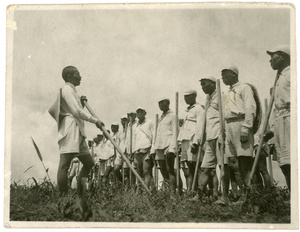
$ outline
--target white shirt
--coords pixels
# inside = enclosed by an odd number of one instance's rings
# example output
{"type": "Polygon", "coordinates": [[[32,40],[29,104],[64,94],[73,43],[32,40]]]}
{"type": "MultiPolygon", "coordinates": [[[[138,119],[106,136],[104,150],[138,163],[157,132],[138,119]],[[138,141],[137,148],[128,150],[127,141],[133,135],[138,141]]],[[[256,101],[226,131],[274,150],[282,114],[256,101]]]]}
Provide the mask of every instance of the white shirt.
{"type": "Polygon", "coordinates": [[[96,123],[97,119],[94,117],[85,112],[81,104],[80,98],[77,93],[74,85],[70,83],[66,82],[62,89],[61,105],[60,108],[60,113],[64,118],[64,119],[60,125],[59,132],[59,140],[63,138],[67,135],[70,125],[75,121],[82,136],[86,137],[86,135],[84,125],[84,121],[88,121],[92,123],[96,123]]]}
{"type": "Polygon", "coordinates": [[[207,107],[206,120],[206,139],[207,141],[212,140],[218,138],[220,131],[219,106],[217,89],[211,95],[207,94],[206,104],[208,108],[207,107]]]}
{"type": "Polygon", "coordinates": [[[118,146],[119,146],[120,141],[119,136],[120,136],[120,132],[118,131],[112,135],[113,140],[115,141],[118,146]]]}
{"type": "Polygon", "coordinates": [[[205,115],[204,114],[204,110],[197,102],[193,105],[188,107],[186,111],[187,111],[183,126],[180,129],[180,130],[177,141],[190,140],[194,143],[198,143],[202,138],[201,137],[201,133],[203,125],[202,126],[205,115]]]}
{"type": "Polygon", "coordinates": [[[280,73],[277,81],[276,84],[274,92],[274,98],[275,116],[276,118],[282,116],[290,115],[290,66],[288,66],[280,73]]]}
{"type": "Polygon", "coordinates": [[[122,152],[125,153],[126,149],[126,140],[125,136],[127,132],[126,132],[124,128],[123,130],[120,134],[119,132],[119,139],[118,137],[119,142],[119,146],[122,152]]]}
{"type": "Polygon", "coordinates": [[[135,129],[133,133],[134,141],[133,152],[137,151],[140,149],[145,149],[151,147],[153,140],[154,125],[153,125],[152,121],[145,119],[143,123],[139,123],[138,121],[135,129]]]}
{"type": "Polygon", "coordinates": [[[104,160],[106,160],[110,158],[114,155],[114,147],[112,143],[109,141],[111,140],[103,139],[100,144],[99,150],[100,148],[100,152],[99,156],[97,152],[97,154],[99,158],[99,159],[104,160]]]}
{"type": "Polygon", "coordinates": [[[224,106],[225,104],[225,118],[233,118],[241,115],[245,115],[245,117],[244,121],[242,125],[242,130],[248,132],[248,129],[253,127],[253,122],[256,115],[256,103],[254,98],[254,94],[250,86],[246,84],[243,84],[239,82],[237,82],[237,83],[231,86],[229,90],[229,92],[225,99],[224,106]]]}
{"type": "Polygon", "coordinates": [[[153,151],[150,152],[154,154],[154,150],[160,149],[164,149],[168,147],[169,152],[171,152],[175,153],[176,145],[176,117],[174,113],[170,110],[165,113],[163,113],[158,122],[156,139],[155,139],[153,147],[153,151]]]}

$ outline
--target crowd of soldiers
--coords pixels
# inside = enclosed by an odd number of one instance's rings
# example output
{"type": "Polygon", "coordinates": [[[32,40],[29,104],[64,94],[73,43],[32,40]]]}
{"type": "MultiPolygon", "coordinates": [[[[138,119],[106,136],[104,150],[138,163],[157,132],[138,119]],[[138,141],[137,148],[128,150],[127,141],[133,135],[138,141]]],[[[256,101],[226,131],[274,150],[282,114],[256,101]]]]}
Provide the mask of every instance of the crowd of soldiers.
{"type": "MultiPolygon", "coordinates": [[[[277,70],[275,83],[272,88],[271,99],[274,103],[270,130],[258,130],[260,118],[260,106],[256,89],[253,85],[240,82],[238,66],[225,66],[221,71],[221,76],[224,84],[230,87],[227,95],[221,94],[217,87],[217,78],[210,76],[202,77],[199,82],[203,92],[207,95],[206,102],[202,105],[196,102],[197,90],[190,89],[184,92],[184,99],[187,106],[185,118],[180,120],[170,108],[170,99],[164,96],[158,100],[158,106],[162,113],[156,124],[146,117],[148,110],[144,107],[139,107],[120,118],[121,129],[117,122],[111,125],[112,139],[131,163],[124,162],[124,158],[112,143],[106,133],[100,134],[86,145],[85,140],[86,136],[82,124],[83,120],[95,123],[97,127],[103,130],[104,124],[98,119],[85,113],[83,109],[86,99],[78,96],[74,87],[80,84],[81,77],[77,69],[71,66],[66,67],[63,72],[63,77],[66,83],[60,96],[62,105],[65,104],[62,122],[57,118],[61,137],[59,141],[61,156],[58,174],[58,183],[61,192],[66,192],[66,187],[67,171],[73,158],[77,157],[83,164],[78,178],[79,196],[83,198],[83,186],[87,181],[89,175],[95,180],[108,185],[110,173],[114,173],[115,179],[114,183],[124,183],[128,182],[139,187],[140,181],[136,181],[128,165],[133,166],[148,188],[152,187],[154,171],[158,166],[164,182],[169,188],[171,197],[175,198],[177,189],[180,194],[188,194],[191,200],[202,201],[205,195],[210,192],[213,199],[222,204],[228,204],[228,196],[230,181],[233,194],[232,200],[238,200],[238,187],[244,197],[252,183],[268,188],[273,184],[266,166],[266,156],[270,153],[268,147],[276,148],[278,163],[285,177],[287,186],[290,190],[290,46],[282,45],[266,52],[271,56],[270,63],[273,70],[277,70]],[[256,132],[257,141],[263,140],[264,144],[255,173],[251,176],[257,144],[255,137],[256,132]],[[74,128],[74,135],[68,137],[64,123],[70,114],[75,119],[78,129],[74,128]],[[221,170],[222,196],[219,200],[219,188],[217,172],[218,166],[221,170]],[[178,168],[183,171],[186,184],[184,193],[182,191],[182,182],[178,168]],[[68,91],[77,97],[73,101],[65,100],[72,95],[68,91]],[[78,109],[72,110],[66,106],[74,104],[78,109]],[[75,142],[69,142],[72,136],[78,138],[75,142]],[[274,142],[268,142],[272,137],[274,142]],[[76,121],[78,117],[81,121],[76,121]]],[[[69,173],[69,184],[72,178],[72,169],[69,173]]]]}

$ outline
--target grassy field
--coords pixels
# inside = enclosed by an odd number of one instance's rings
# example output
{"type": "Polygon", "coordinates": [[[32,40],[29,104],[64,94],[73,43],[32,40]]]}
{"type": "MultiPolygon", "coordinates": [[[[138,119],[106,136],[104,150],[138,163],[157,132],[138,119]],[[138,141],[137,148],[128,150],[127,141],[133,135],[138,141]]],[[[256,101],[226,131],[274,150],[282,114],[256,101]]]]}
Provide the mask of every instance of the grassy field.
{"type": "MultiPolygon", "coordinates": [[[[231,203],[227,206],[217,205],[210,201],[208,197],[204,197],[204,202],[192,202],[184,195],[171,200],[168,190],[153,191],[151,196],[146,193],[137,193],[132,189],[124,189],[119,186],[111,186],[109,187],[93,187],[87,194],[93,214],[89,221],[100,222],[204,222],[217,223],[221,222],[252,223],[290,223],[290,207],[287,190],[279,187],[274,187],[268,190],[251,190],[250,194],[245,202],[242,201],[231,203]]],[[[68,196],[60,198],[57,189],[53,188],[50,182],[45,180],[40,183],[34,182],[29,186],[19,185],[15,183],[11,184],[10,193],[10,221],[82,221],[78,207],[76,203],[76,193],[74,190],[70,191],[68,196]]]]}

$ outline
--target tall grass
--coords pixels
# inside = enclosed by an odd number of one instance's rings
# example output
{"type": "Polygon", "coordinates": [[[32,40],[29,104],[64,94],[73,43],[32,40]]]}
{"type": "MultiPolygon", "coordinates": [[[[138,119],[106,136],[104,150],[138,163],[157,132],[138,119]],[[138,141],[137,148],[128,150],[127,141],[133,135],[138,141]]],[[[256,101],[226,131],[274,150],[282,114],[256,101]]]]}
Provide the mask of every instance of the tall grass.
{"type": "MultiPolygon", "coordinates": [[[[42,155],[37,145],[32,137],[31,138],[31,139],[35,148],[37,154],[40,160],[41,161],[44,168],[47,176],[51,184],[53,189],[54,189],[54,186],[51,180],[48,172],[49,170],[50,169],[46,168],[44,164],[42,155]]],[[[26,170],[27,171],[29,168],[26,170]]]]}

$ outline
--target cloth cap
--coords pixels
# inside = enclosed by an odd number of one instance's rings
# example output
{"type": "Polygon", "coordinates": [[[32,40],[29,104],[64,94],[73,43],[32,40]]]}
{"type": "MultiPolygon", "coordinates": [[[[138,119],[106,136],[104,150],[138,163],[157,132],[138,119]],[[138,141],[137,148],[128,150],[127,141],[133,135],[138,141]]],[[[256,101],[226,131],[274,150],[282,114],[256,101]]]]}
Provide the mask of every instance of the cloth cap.
{"type": "Polygon", "coordinates": [[[210,80],[214,82],[216,82],[216,78],[212,76],[206,76],[202,78],[198,81],[205,80],[210,80]]]}
{"type": "Polygon", "coordinates": [[[281,52],[285,53],[290,56],[290,46],[288,45],[280,45],[272,49],[267,51],[267,54],[271,55],[277,52],[281,52]]]}
{"type": "Polygon", "coordinates": [[[145,108],[140,106],[140,107],[137,108],[136,111],[141,110],[145,111],[146,112],[145,108]]]}
{"type": "Polygon", "coordinates": [[[193,94],[197,95],[197,91],[193,89],[188,89],[190,90],[186,90],[184,93],[184,95],[189,95],[193,94]]]}
{"type": "Polygon", "coordinates": [[[103,132],[101,130],[98,135],[97,133],[97,137],[104,135],[103,134],[103,132]]]}
{"type": "Polygon", "coordinates": [[[122,115],[121,118],[122,119],[126,118],[127,120],[127,115],[122,115]]]}
{"type": "Polygon", "coordinates": [[[130,114],[136,114],[136,111],[135,110],[131,110],[127,113],[130,114]]]}
{"type": "Polygon", "coordinates": [[[160,97],[159,99],[158,97],[158,102],[160,102],[164,100],[170,101],[169,98],[165,97],[160,97]]]}
{"type": "Polygon", "coordinates": [[[115,122],[110,125],[114,126],[119,126],[119,123],[117,122],[115,122]]]}
{"type": "Polygon", "coordinates": [[[222,71],[225,70],[230,70],[237,74],[238,75],[239,75],[239,71],[237,67],[234,65],[230,65],[232,66],[228,66],[222,69],[222,71]]]}

